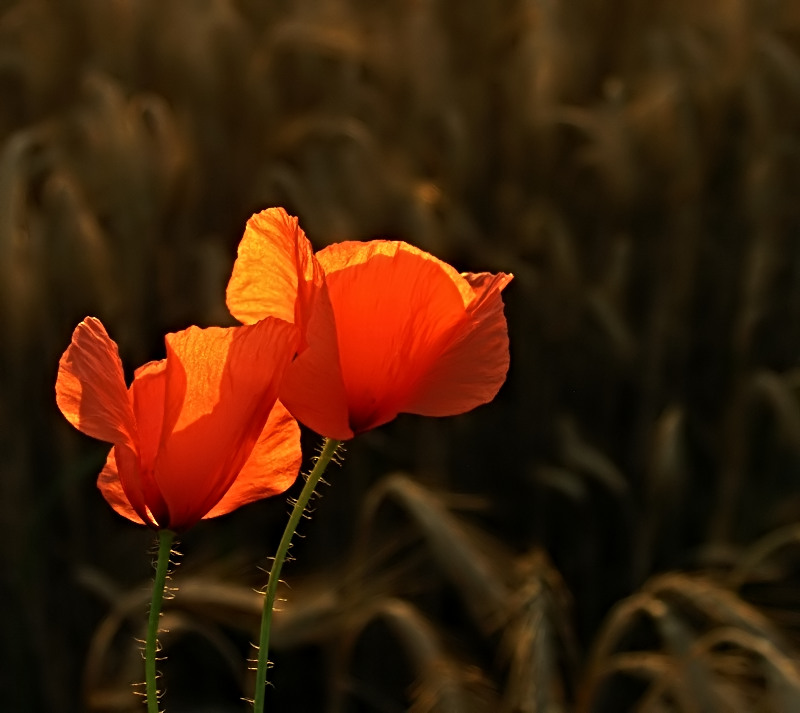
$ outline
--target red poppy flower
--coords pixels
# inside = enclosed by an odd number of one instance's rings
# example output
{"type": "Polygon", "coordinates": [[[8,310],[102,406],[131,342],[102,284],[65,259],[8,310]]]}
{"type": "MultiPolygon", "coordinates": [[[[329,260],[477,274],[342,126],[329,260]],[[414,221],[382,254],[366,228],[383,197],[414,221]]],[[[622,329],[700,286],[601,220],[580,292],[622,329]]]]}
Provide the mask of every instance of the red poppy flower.
{"type": "Polygon", "coordinates": [[[111,507],[132,521],[156,528],[183,531],[202,519],[225,514],[244,504],[285,491],[296,478],[300,464],[299,428],[294,420],[277,401],[279,383],[297,347],[297,328],[281,319],[266,319],[252,326],[202,329],[195,327],[166,336],[167,358],[138,368],[130,388],[126,388],[118,350],[99,320],[90,317],[81,322],[73,333],[72,342],[60,360],[56,389],[57,404],[66,418],[85,434],[114,444],[97,484],[111,507]]]}
{"type": "Polygon", "coordinates": [[[281,209],[272,209],[250,219],[227,291],[228,308],[237,319],[248,324],[268,313],[258,306],[268,305],[274,272],[297,278],[295,307],[302,306],[307,344],[287,370],[280,397],[295,418],[325,436],[341,440],[391,421],[401,412],[438,416],[457,415],[493,399],[505,379],[509,362],[508,337],[501,292],[513,276],[505,274],[461,274],[442,261],[405,243],[396,241],[346,242],[329,246],[314,256],[324,273],[324,283],[313,267],[308,242],[293,220],[281,209]],[[277,253],[282,245],[280,268],[266,260],[277,253]],[[292,264],[290,255],[303,257],[292,264]]]}

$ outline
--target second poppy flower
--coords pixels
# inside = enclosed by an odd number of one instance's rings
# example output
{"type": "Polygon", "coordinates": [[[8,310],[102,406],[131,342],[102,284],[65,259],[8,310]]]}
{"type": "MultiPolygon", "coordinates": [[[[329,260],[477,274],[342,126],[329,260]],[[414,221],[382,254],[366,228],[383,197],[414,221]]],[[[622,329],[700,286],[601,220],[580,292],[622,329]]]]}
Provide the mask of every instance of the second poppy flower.
{"type": "Polygon", "coordinates": [[[250,219],[226,295],[231,314],[246,323],[267,315],[256,307],[269,304],[274,279],[269,274],[290,275],[296,297],[292,305],[306,310],[294,319],[305,328],[307,344],[287,370],[280,396],[294,417],[320,434],[342,441],[388,422],[402,412],[433,416],[461,414],[491,400],[504,382],[509,364],[508,334],[500,293],[513,276],[502,273],[459,274],[454,268],[423,251],[400,241],[345,242],[329,246],[315,255],[296,221],[281,209],[272,209],[250,219]],[[271,264],[261,259],[282,245],[283,263],[271,264]],[[323,269],[324,281],[313,267],[314,261],[323,269]]]}

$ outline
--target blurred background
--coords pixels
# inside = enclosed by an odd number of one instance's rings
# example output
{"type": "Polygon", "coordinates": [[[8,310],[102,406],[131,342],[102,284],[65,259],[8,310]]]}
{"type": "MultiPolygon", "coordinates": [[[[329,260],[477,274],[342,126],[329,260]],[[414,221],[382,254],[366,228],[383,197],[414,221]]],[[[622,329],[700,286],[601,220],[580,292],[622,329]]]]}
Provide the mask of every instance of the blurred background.
{"type": "MultiPolygon", "coordinates": [[[[513,362],[507,383],[493,403],[461,417],[439,420],[408,416],[348,443],[342,467],[334,467],[284,571],[286,600],[276,618],[268,708],[277,711],[725,712],[800,710],[800,199],[800,5],[789,0],[384,0],[0,0],[0,631],[0,700],[5,711],[59,713],[143,710],[134,685],[143,678],[140,650],[151,576],[152,534],[111,513],[94,484],[108,448],[72,430],[54,407],[56,365],[75,325],[87,314],[103,319],[129,370],[163,354],[163,333],[193,324],[230,324],[223,292],[246,220],[253,212],[278,204],[296,215],[317,249],[341,239],[403,238],[466,271],[513,271],[505,296],[513,362]]],[[[246,669],[268,563],[289,512],[284,497],[200,525],[183,538],[173,584],[180,589],[165,611],[164,706],[169,713],[244,711],[252,682],[246,669]]],[[[307,468],[318,438],[305,433],[307,468]]]]}

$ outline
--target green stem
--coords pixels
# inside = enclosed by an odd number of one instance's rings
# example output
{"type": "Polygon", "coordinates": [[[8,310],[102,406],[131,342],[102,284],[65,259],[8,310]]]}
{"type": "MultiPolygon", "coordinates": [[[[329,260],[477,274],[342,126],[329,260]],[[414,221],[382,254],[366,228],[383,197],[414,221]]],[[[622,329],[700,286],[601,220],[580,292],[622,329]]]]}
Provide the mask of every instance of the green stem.
{"type": "Polygon", "coordinates": [[[317,485],[341,442],[334,439],[326,438],[321,452],[295,504],[281,539],[270,571],[263,609],[258,650],[258,656],[254,697],[254,713],[263,713],[264,707],[270,633],[273,608],[282,567],[286,558],[291,542],[304,511],[317,485]]]}
{"type": "Polygon", "coordinates": [[[158,647],[157,640],[160,616],[169,564],[171,550],[176,534],[170,530],[164,529],[158,531],[158,552],[152,598],[151,602],[145,648],[145,660],[146,694],[148,713],[159,713],[156,662],[156,656],[158,647]]]}

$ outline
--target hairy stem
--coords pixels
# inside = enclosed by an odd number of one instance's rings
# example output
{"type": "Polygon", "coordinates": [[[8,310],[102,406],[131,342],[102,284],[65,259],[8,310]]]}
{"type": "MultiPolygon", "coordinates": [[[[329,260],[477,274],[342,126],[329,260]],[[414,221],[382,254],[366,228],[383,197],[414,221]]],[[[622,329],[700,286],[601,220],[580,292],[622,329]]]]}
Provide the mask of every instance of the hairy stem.
{"type": "Polygon", "coordinates": [[[322,450],[313,469],[307,478],[305,485],[295,504],[281,539],[270,571],[263,609],[258,650],[258,656],[254,697],[254,713],[264,713],[265,692],[272,613],[282,567],[286,558],[291,542],[304,511],[317,485],[341,442],[337,440],[326,438],[323,444],[322,450]]]}
{"type": "Polygon", "coordinates": [[[148,713],[159,713],[156,662],[158,646],[157,640],[160,616],[169,564],[172,545],[176,535],[172,531],[164,529],[158,532],[158,553],[156,563],[156,571],[153,588],[153,592],[150,609],[145,650],[146,701],[147,700],[148,713]]]}

